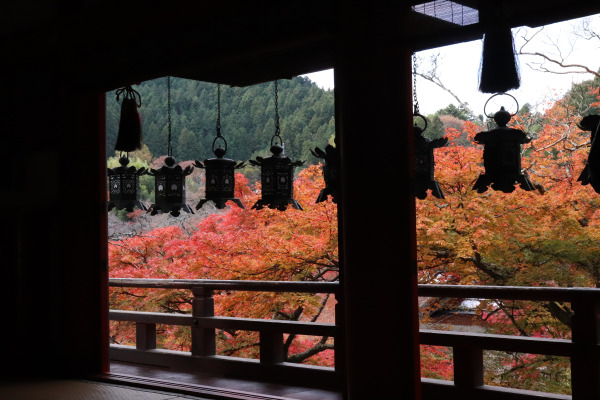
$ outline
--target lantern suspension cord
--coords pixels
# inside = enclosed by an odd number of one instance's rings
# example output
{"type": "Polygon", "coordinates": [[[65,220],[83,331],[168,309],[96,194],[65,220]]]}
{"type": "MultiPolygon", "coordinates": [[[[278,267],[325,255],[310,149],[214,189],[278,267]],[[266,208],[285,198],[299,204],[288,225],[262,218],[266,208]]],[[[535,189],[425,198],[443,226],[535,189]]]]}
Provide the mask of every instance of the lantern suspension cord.
{"type": "Polygon", "coordinates": [[[172,126],[171,115],[171,85],[170,76],[168,76],[167,79],[168,99],[167,103],[168,113],[168,143],[167,154],[170,158],[172,155],[171,130],[172,126]]]}
{"type": "Polygon", "coordinates": [[[416,85],[417,79],[417,60],[416,53],[413,53],[413,113],[414,115],[418,115],[420,114],[419,105],[417,97],[416,85]]]}
{"type": "Polygon", "coordinates": [[[217,137],[222,137],[221,132],[221,85],[217,83],[217,114],[216,127],[216,131],[217,137]]]}
{"type": "Polygon", "coordinates": [[[274,100],[275,106],[275,134],[272,139],[271,142],[273,145],[273,139],[278,138],[282,146],[283,144],[280,134],[280,120],[278,106],[278,82],[276,79],[274,83],[275,96],[274,100]]]}

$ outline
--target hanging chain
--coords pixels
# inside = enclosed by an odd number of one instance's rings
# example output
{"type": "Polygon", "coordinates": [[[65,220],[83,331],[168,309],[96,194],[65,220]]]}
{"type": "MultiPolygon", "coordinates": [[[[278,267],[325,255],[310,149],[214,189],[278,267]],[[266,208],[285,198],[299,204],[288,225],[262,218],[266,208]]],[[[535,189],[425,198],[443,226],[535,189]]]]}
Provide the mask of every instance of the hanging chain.
{"type": "Polygon", "coordinates": [[[413,113],[415,114],[419,114],[419,106],[417,96],[416,86],[417,78],[417,60],[416,53],[413,53],[413,113]]]}
{"type": "Polygon", "coordinates": [[[276,116],[275,123],[275,136],[280,137],[280,123],[278,107],[278,82],[276,79],[275,84],[275,112],[276,116]]]}
{"type": "Polygon", "coordinates": [[[217,84],[217,114],[216,127],[216,131],[217,137],[222,137],[221,134],[221,89],[220,84],[217,84]]]}
{"type": "Polygon", "coordinates": [[[168,146],[167,153],[170,158],[172,155],[171,132],[172,125],[171,114],[171,85],[170,76],[167,77],[168,100],[167,104],[168,112],[168,146]]]}

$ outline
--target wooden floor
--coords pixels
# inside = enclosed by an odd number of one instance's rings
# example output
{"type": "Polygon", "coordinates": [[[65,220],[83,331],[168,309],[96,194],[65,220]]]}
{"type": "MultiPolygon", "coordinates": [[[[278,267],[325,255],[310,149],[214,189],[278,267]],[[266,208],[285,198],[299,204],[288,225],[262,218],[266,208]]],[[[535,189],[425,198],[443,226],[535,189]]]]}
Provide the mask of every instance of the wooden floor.
{"type": "Polygon", "coordinates": [[[146,388],[155,388],[159,387],[163,390],[168,390],[180,394],[200,396],[215,399],[261,400],[284,399],[309,400],[342,400],[343,396],[339,393],[316,389],[278,385],[245,380],[219,377],[204,373],[175,372],[165,368],[118,362],[111,362],[109,375],[110,381],[123,383],[146,388]]]}

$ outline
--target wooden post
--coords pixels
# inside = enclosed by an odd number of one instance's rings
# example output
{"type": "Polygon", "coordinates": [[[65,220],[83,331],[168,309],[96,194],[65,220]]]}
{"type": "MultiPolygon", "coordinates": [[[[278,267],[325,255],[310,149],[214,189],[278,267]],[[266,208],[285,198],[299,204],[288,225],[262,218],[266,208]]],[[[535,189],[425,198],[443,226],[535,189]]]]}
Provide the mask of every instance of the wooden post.
{"type": "Polygon", "coordinates": [[[136,350],[149,350],[156,349],[156,324],[140,323],[136,323],[136,350]]]}
{"type": "Polygon", "coordinates": [[[467,346],[456,346],[453,348],[454,370],[454,385],[460,388],[468,390],[483,385],[483,351],[479,348],[467,346]]]}
{"type": "Polygon", "coordinates": [[[579,300],[571,302],[574,313],[572,321],[572,340],[574,344],[574,353],[571,360],[572,400],[595,400],[600,399],[600,354],[598,350],[600,342],[600,306],[599,302],[592,300],[579,300]]]}
{"type": "Polygon", "coordinates": [[[281,363],[284,361],[283,342],[283,334],[280,332],[260,332],[260,362],[265,363],[272,364],[281,363]]]}
{"type": "MultiPolygon", "coordinates": [[[[216,355],[215,328],[204,328],[196,326],[192,326],[191,331],[191,353],[195,356],[205,356],[216,355]]],[[[192,301],[192,313],[193,317],[210,317],[214,316],[214,306],[213,291],[201,287],[192,289],[194,297],[192,301]]]]}
{"type": "Polygon", "coordinates": [[[341,213],[343,231],[341,249],[343,259],[344,321],[347,399],[401,399],[412,400],[420,398],[420,375],[418,334],[415,203],[411,188],[414,180],[414,156],[411,87],[411,51],[399,40],[391,51],[382,50],[378,45],[391,36],[386,30],[402,28],[385,20],[386,15],[395,15],[407,10],[389,9],[393,3],[376,1],[365,8],[360,1],[339,2],[338,47],[335,66],[336,120],[340,130],[341,213]]]}

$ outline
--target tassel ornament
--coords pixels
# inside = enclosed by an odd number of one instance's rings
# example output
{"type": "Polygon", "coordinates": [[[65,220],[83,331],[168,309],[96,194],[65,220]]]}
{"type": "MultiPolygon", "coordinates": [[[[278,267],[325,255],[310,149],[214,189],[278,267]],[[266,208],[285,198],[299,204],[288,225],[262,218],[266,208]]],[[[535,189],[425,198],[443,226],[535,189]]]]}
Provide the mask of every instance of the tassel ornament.
{"type": "Polygon", "coordinates": [[[138,92],[133,90],[131,86],[127,86],[116,91],[116,99],[119,101],[120,96],[124,94],[121,110],[118,133],[115,145],[115,150],[125,152],[131,152],[142,148],[142,132],[141,117],[138,110],[141,105],[141,98],[138,92]]]}

